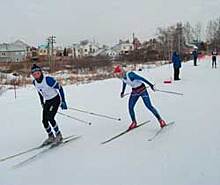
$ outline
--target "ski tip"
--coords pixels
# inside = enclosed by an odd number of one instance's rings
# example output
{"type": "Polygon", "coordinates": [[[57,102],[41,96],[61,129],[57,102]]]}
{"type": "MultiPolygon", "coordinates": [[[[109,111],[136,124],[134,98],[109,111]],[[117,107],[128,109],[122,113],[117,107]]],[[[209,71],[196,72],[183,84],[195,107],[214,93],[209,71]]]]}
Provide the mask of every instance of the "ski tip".
{"type": "Polygon", "coordinates": [[[175,121],[170,121],[172,122],[168,122],[167,125],[167,126],[171,125],[175,123],[175,121]]]}

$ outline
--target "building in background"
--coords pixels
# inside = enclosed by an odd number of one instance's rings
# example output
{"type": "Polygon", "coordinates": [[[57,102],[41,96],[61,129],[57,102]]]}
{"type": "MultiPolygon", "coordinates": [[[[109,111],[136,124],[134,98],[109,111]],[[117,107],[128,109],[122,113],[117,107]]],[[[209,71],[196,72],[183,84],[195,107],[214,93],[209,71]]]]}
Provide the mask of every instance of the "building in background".
{"type": "Polygon", "coordinates": [[[0,44],[0,62],[20,62],[26,60],[26,59],[31,53],[31,47],[27,44],[24,42],[20,40],[18,40],[12,43],[4,43],[0,44]]]}
{"type": "Polygon", "coordinates": [[[75,44],[73,44],[72,52],[72,56],[75,58],[80,58],[89,56],[93,56],[97,54],[95,53],[101,49],[103,48],[98,44],[98,43],[94,41],[92,42],[88,40],[84,40],[79,43],[75,44]]]}

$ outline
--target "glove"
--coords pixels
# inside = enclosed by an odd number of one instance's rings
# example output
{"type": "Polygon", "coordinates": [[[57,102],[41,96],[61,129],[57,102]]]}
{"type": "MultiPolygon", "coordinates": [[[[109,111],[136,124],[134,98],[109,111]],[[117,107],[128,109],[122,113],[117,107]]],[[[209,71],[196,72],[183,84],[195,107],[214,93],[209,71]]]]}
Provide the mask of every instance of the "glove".
{"type": "Polygon", "coordinates": [[[123,98],[124,96],[124,92],[121,92],[120,97],[123,98]]]}
{"type": "Polygon", "coordinates": [[[150,87],[154,92],[155,90],[153,83],[152,85],[151,83],[150,87]]]}
{"type": "Polygon", "coordinates": [[[42,109],[44,109],[44,103],[41,103],[42,109]]]}
{"type": "Polygon", "coordinates": [[[66,110],[67,109],[67,105],[65,101],[62,101],[60,106],[62,110],[66,110]]]}

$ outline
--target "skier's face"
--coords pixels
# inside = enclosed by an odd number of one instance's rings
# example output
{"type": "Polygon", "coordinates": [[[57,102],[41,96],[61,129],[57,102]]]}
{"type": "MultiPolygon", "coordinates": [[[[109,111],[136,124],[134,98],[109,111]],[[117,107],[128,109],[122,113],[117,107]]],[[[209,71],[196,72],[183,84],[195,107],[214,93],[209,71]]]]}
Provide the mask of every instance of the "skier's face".
{"type": "Polygon", "coordinates": [[[41,71],[34,71],[36,72],[32,73],[32,75],[36,80],[40,78],[41,76],[41,71]]]}

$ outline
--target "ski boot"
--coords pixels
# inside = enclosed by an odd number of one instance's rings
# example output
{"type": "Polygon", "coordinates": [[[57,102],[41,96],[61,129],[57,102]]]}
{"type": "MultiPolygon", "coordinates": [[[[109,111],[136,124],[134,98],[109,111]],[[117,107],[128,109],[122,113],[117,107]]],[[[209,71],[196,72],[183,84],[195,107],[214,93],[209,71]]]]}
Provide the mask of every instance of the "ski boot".
{"type": "Polygon", "coordinates": [[[166,126],[166,122],[162,119],[159,120],[160,126],[162,128],[166,126]]]}
{"type": "Polygon", "coordinates": [[[62,142],[63,138],[61,132],[58,132],[56,135],[55,139],[54,140],[53,145],[56,146],[60,144],[62,142]]]}
{"type": "Polygon", "coordinates": [[[135,121],[133,121],[130,125],[128,129],[129,130],[133,129],[137,127],[137,122],[135,121]]]}
{"type": "Polygon", "coordinates": [[[45,146],[51,144],[55,141],[55,138],[53,134],[48,135],[48,138],[43,142],[42,146],[45,146]]]}

